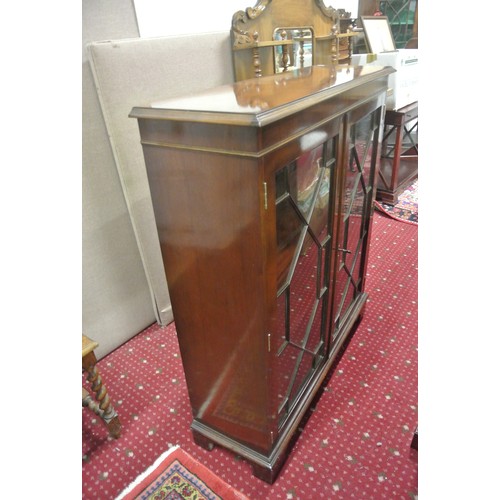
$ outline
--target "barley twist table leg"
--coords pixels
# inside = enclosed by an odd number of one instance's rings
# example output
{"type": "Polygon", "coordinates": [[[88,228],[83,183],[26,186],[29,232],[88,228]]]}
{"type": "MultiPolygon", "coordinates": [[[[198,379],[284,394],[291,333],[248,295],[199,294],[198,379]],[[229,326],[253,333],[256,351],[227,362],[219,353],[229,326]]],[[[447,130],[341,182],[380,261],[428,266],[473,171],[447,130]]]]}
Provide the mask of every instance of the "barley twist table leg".
{"type": "Polygon", "coordinates": [[[99,406],[99,405],[92,397],[83,387],[82,389],[82,405],[83,407],[87,407],[91,410],[98,416],[102,418],[104,413],[99,406]]]}
{"type": "Polygon", "coordinates": [[[109,397],[106,388],[103,383],[99,372],[96,366],[91,366],[89,370],[87,379],[92,385],[92,391],[96,394],[96,398],[103,413],[103,418],[107,421],[111,420],[116,414],[109,397]]]}
{"type": "Polygon", "coordinates": [[[86,397],[82,401],[83,405],[87,406],[103,419],[111,435],[116,438],[120,436],[121,430],[121,424],[119,420],[118,415],[114,409],[101,376],[96,365],[97,361],[94,353],[90,352],[82,360],[83,367],[88,374],[87,379],[92,385],[92,390],[96,396],[97,403],[91,402],[86,397]]]}

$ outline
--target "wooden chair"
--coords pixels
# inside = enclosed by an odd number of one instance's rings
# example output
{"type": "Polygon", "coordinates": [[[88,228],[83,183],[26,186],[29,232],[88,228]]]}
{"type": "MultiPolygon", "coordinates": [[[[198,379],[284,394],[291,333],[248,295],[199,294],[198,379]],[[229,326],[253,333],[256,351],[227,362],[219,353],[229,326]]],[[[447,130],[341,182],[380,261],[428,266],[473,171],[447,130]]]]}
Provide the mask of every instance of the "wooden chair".
{"type": "Polygon", "coordinates": [[[95,400],[89,392],[84,388],[82,388],[82,405],[89,408],[98,416],[102,419],[106,426],[110,435],[115,438],[119,438],[121,431],[121,424],[117,414],[112,405],[106,388],[103,383],[102,378],[97,368],[97,360],[94,351],[98,346],[98,343],[82,334],[82,368],[88,374],[87,379],[92,385],[92,390],[95,395],[95,400]]]}

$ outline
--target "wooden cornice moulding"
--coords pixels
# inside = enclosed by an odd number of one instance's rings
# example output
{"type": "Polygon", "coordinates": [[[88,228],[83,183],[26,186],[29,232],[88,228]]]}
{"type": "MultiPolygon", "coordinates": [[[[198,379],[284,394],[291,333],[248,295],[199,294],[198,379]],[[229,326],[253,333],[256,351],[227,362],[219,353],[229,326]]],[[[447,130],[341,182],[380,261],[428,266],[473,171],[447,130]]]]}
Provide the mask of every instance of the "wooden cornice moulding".
{"type": "Polygon", "coordinates": [[[184,121],[219,124],[262,127],[341,94],[346,94],[349,90],[358,88],[362,85],[376,80],[395,71],[392,67],[367,66],[362,68],[337,68],[325,66],[316,66],[260,78],[254,78],[228,85],[224,85],[192,96],[173,98],[157,102],[145,107],[134,107],[129,116],[142,119],[184,121]],[[214,108],[214,102],[219,106],[214,108]]]}

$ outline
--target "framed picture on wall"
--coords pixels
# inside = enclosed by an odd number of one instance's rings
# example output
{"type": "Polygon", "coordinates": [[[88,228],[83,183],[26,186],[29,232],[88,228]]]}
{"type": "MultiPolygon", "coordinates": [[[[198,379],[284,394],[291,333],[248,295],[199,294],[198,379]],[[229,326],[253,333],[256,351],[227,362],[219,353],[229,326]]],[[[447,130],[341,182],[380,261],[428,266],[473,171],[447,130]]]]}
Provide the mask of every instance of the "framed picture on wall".
{"type": "Polygon", "coordinates": [[[361,16],[361,19],[367,45],[370,53],[376,53],[396,51],[395,41],[394,40],[387,16],[361,16]]]}

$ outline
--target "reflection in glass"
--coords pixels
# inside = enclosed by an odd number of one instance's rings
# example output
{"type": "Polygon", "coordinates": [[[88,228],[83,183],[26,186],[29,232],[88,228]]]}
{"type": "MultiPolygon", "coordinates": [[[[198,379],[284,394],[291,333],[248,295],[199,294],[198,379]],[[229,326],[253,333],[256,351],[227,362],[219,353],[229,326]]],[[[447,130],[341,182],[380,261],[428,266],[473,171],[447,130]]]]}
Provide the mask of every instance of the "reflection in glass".
{"type": "MultiPolygon", "coordinates": [[[[350,308],[362,290],[362,260],[363,250],[367,240],[368,219],[370,215],[369,205],[371,201],[373,179],[370,167],[376,155],[371,155],[374,142],[377,135],[377,125],[374,114],[370,114],[351,126],[349,145],[349,159],[345,171],[344,184],[345,188],[342,208],[340,234],[338,253],[338,262],[334,292],[334,337],[341,329],[343,320],[347,317],[350,308]]],[[[331,350],[335,349],[335,342],[331,343],[331,350]]]]}
{"type": "Polygon", "coordinates": [[[279,378],[276,389],[276,401],[280,422],[283,423],[291,408],[318,364],[325,357],[325,326],[327,309],[328,255],[331,238],[331,211],[330,190],[332,162],[324,162],[324,145],[311,150],[276,173],[276,211],[278,262],[278,288],[277,329],[282,341],[278,354],[279,378]]]}
{"type": "Polygon", "coordinates": [[[312,66],[314,64],[313,59],[313,33],[311,28],[278,28],[274,30],[273,40],[283,42],[274,48],[274,55],[275,73],[279,73],[284,71],[312,66]]]}

